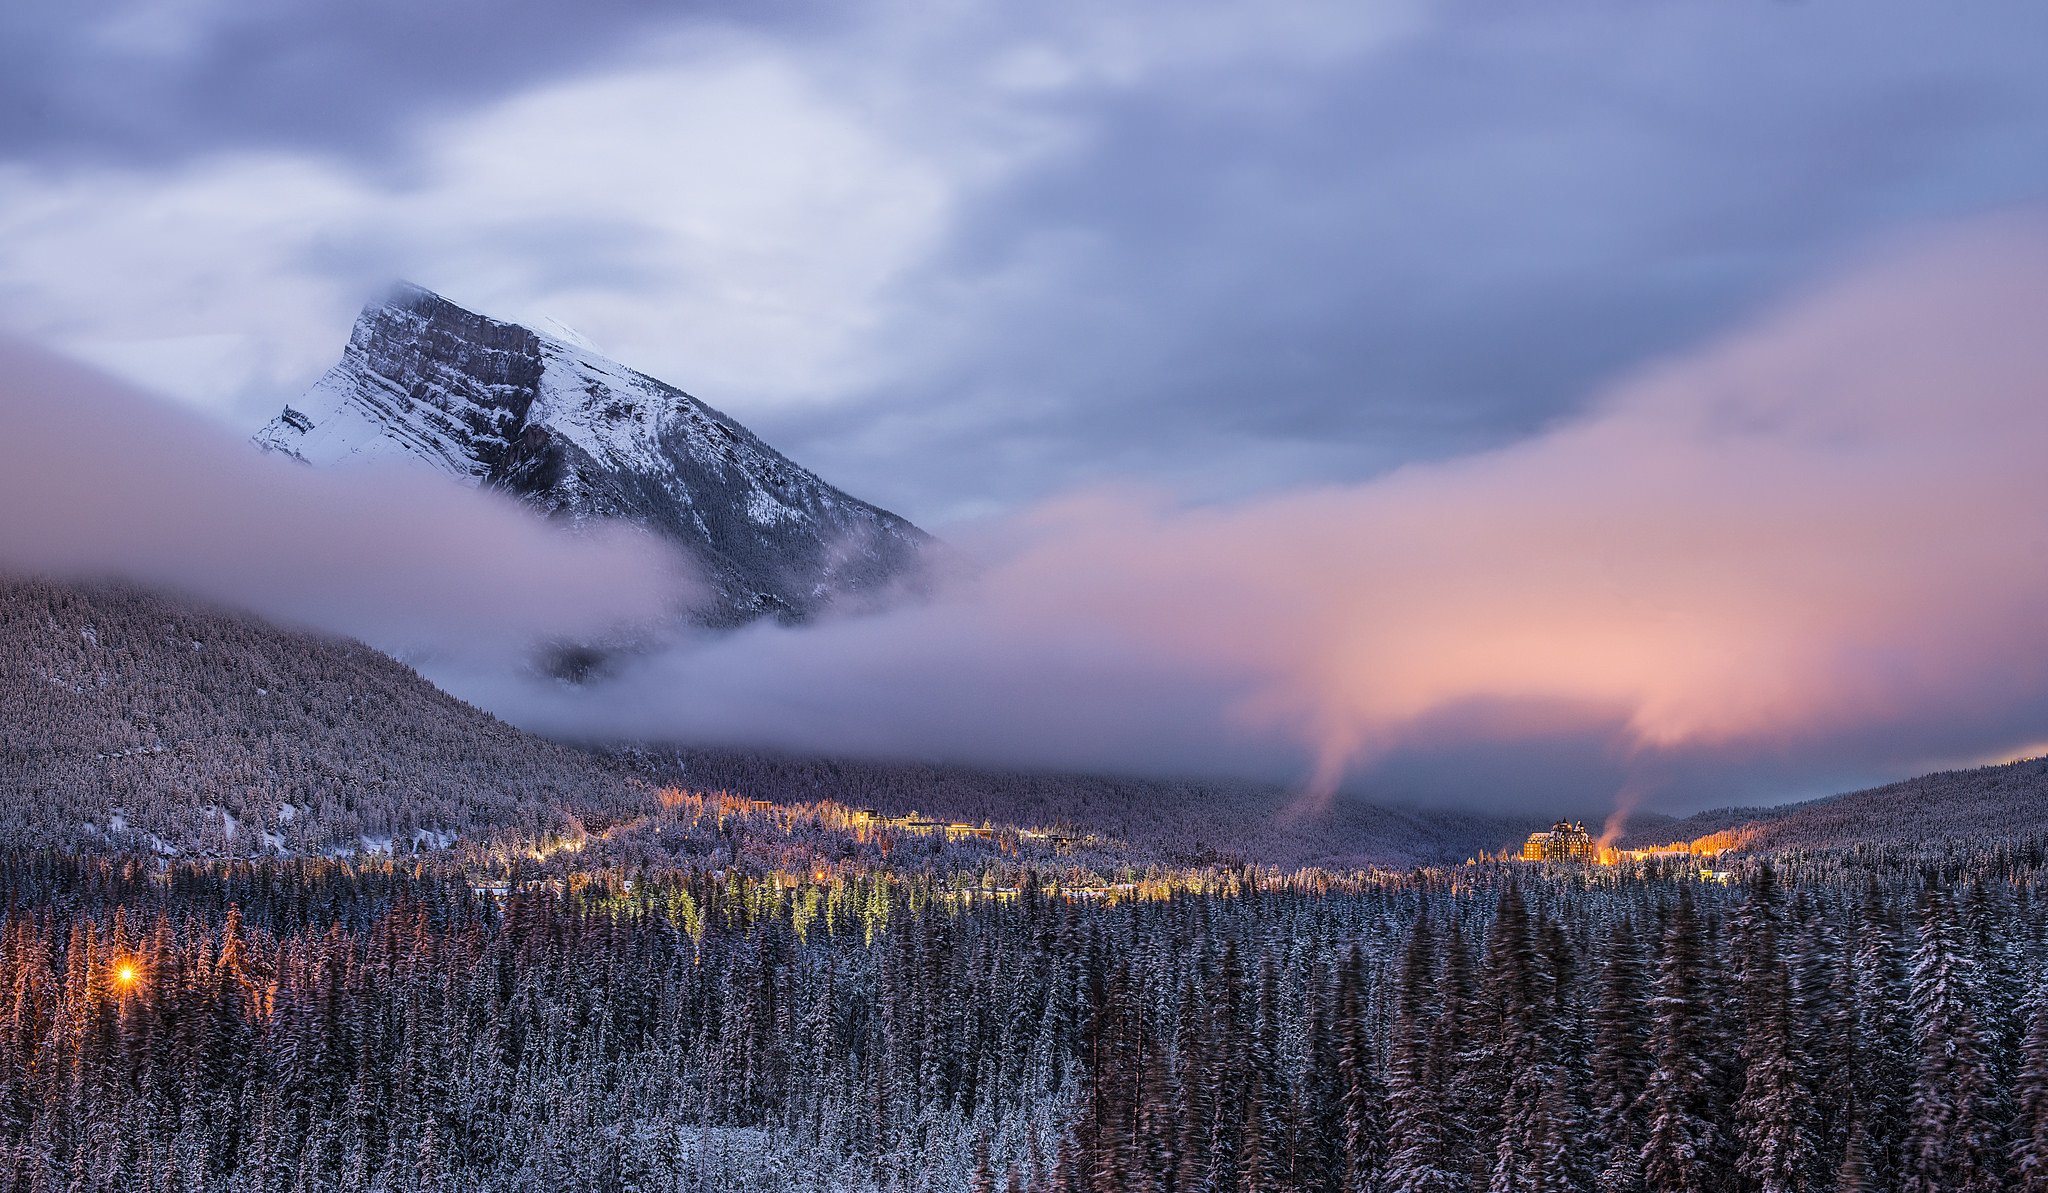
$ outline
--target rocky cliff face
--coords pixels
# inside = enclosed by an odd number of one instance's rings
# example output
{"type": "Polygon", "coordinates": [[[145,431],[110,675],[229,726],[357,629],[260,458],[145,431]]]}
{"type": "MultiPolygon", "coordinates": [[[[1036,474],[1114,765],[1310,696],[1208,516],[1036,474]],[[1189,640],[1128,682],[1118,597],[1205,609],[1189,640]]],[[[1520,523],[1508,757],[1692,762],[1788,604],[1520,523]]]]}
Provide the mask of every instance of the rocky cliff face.
{"type": "Polygon", "coordinates": [[[718,593],[715,605],[699,614],[708,625],[734,625],[763,616],[800,621],[835,603],[876,600],[914,578],[929,537],[908,521],[838,490],[777,452],[737,423],[682,391],[571,343],[468,311],[427,290],[404,285],[359,316],[341,360],[312,389],[253,436],[258,445],[320,467],[366,461],[410,461],[513,494],[542,512],[574,522],[620,518],[674,540],[695,558],[718,593]]]}

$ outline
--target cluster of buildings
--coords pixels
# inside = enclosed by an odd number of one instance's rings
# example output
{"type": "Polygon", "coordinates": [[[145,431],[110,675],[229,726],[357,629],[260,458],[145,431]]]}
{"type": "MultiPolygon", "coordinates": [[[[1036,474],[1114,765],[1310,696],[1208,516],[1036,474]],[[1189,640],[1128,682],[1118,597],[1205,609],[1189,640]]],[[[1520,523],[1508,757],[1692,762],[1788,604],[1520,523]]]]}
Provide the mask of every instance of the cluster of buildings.
{"type": "Polygon", "coordinates": [[[873,808],[857,808],[849,813],[847,819],[850,827],[867,829],[886,828],[913,835],[929,835],[943,833],[949,841],[969,838],[992,839],[996,830],[988,824],[976,825],[964,822],[941,822],[924,818],[915,814],[899,816],[882,816],[873,808]]]}
{"type": "MultiPolygon", "coordinates": [[[[920,836],[942,834],[950,841],[970,839],[995,840],[1000,830],[986,822],[978,825],[966,822],[941,822],[916,815],[884,816],[871,806],[849,810],[845,819],[850,828],[871,830],[884,828],[902,833],[920,836]]],[[[1075,845],[1084,838],[1064,831],[1024,828],[1016,830],[1016,837],[1022,841],[1048,844],[1057,848],[1075,845]]]]}
{"type": "MultiPolygon", "coordinates": [[[[1688,843],[1682,842],[1645,848],[1619,849],[1601,846],[1579,821],[1559,820],[1548,830],[1530,834],[1521,850],[1520,859],[1526,862],[1574,863],[1611,865],[1629,861],[1642,862],[1660,858],[1693,859],[1716,857],[1735,845],[1727,834],[1719,834],[1688,843]]],[[[1696,871],[1699,880],[1729,884],[1740,879],[1734,871],[1702,867],[1696,871]]]]}
{"type": "Polygon", "coordinates": [[[1537,862],[1572,862],[1591,863],[1597,860],[1595,841],[1581,822],[1560,820],[1549,830],[1530,834],[1522,849],[1521,860],[1537,862]]]}

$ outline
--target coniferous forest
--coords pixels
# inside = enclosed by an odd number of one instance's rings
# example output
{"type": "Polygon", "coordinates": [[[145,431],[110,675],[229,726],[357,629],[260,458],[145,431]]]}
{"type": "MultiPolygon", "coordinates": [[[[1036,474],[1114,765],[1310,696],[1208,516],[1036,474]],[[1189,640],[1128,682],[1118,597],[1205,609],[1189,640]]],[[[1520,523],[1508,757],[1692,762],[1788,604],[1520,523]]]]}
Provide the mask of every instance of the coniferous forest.
{"type": "Polygon", "coordinates": [[[2048,954],[2047,852],[2038,844],[1935,857],[1882,849],[1758,859],[1718,873],[1678,859],[1588,867],[1502,865],[1349,877],[1220,870],[1117,897],[1077,897],[1028,873],[1017,889],[973,891],[883,870],[813,881],[733,870],[577,874],[500,893],[425,863],[299,861],[169,864],[19,852],[0,859],[0,1184],[20,1190],[842,1189],[1374,1193],[1782,1193],[1805,1190],[1983,1193],[2048,1189],[2048,1007],[2037,980],[2048,954]]]}

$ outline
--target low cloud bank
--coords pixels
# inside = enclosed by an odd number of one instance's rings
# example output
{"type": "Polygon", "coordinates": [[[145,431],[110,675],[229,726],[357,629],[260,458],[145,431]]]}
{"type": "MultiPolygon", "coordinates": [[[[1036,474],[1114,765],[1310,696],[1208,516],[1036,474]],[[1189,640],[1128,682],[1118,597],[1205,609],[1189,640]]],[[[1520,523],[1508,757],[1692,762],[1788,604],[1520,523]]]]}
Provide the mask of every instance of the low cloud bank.
{"type": "Polygon", "coordinates": [[[680,636],[582,687],[538,681],[505,662],[538,641],[583,639],[675,620],[679,565],[644,535],[568,536],[493,498],[427,475],[301,470],[29,348],[0,344],[0,568],[74,576],[123,575],[405,650],[450,690],[542,731],[592,738],[734,744],[1046,767],[1243,774],[1296,781],[1318,797],[1345,785],[1381,798],[1586,810],[1621,796],[1667,806],[1796,795],[2016,751],[2048,731],[2048,336],[2048,219],[2019,215],[1917,246],[1769,312],[1719,342],[1623,379],[1582,418],[1508,449],[1395,472],[1374,481],[1191,509],[1136,490],[1088,492],[949,537],[984,565],[923,603],[793,630],[765,624],[723,636],[680,636]]]}
{"type": "Polygon", "coordinates": [[[1348,783],[1377,795],[1514,805],[1571,796],[1600,803],[1624,788],[1670,804],[1793,794],[1993,754],[2042,737],[2048,711],[2048,411],[2048,220],[2017,216],[1914,247],[1771,312],[1702,351],[1663,362],[1615,385],[1586,417],[1505,450],[1399,471],[1372,482],[1189,510],[1138,492],[1095,492],[1048,505],[969,540],[989,566],[925,606],[799,630],[763,627],[641,659],[606,686],[574,694],[450,672],[447,682],[526,722],[558,733],[739,743],[1014,764],[1291,775],[1319,794],[1348,783]]]}
{"type": "Polygon", "coordinates": [[[171,589],[287,622],[349,635],[415,658],[478,661],[521,657],[537,644],[629,632],[666,619],[697,590],[677,559],[644,535],[615,531],[584,536],[564,534],[507,502],[419,469],[314,471],[282,458],[264,456],[213,425],[23,343],[0,340],[0,570],[85,580],[114,578],[171,589]]]}

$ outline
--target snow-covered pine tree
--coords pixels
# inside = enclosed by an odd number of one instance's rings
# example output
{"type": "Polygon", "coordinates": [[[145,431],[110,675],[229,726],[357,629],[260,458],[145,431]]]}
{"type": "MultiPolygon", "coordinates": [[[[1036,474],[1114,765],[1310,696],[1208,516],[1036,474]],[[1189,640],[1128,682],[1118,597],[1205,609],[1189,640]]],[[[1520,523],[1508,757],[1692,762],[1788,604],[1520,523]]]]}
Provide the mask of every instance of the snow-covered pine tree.
{"type": "Polygon", "coordinates": [[[2033,992],[2014,1092],[2016,1111],[2013,1175],[2015,1193],[2048,1193],[2048,982],[2040,982],[2033,992]]]}
{"type": "Polygon", "coordinates": [[[1642,951],[1632,917],[1624,916],[1609,932],[1599,970],[1598,995],[1592,1013],[1593,1036],[1590,1063],[1591,1110],[1587,1140],[1596,1168],[1595,1187],[1602,1193],[1638,1193],[1641,1188],[1641,1149],[1644,1132],[1640,1112],[1641,1096],[1653,1067],[1649,1047],[1649,1023],[1645,1013],[1648,991],[1642,951]]]}
{"type": "Polygon", "coordinates": [[[1872,1139],[1860,1120],[1850,1125],[1843,1157],[1830,1187],[1833,1193],[1876,1193],[1881,1187],[1871,1165],[1872,1139]]]}
{"type": "Polygon", "coordinates": [[[1794,1051],[1790,975],[1780,946],[1781,916],[1777,883],[1772,867],[1766,861],[1752,880],[1739,923],[1740,963],[1738,992],[1745,1032],[1741,1047],[1745,1078],[1736,1106],[1737,1167],[1753,1193],[1803,1193],[1816,1164],[1816,1148],[1807,1121],[1812,1101],[1794,1051]]]}
{"type": "Polygon", "coordinates": [[[1339,1093],[1342,1114],[1340,1150],[1343,1188],[1349,1191],[1375,1189],[1388,1158],[1386,1091],[1379,1075],[1380,1067],[1365,1018],[1365,971],[1362,950],[1354,942],[1339,973],[1335,1026],[1339,1093]]]}
{"type": "Polygon", "coordinates": [[[1392,1148],[1383,1185],[1385,1193],[1463,1193],[1470,1188],[1467,1163],[1450,1150],[1444,1055],[1431,1011],[1438,994],[1435,937],[1427,912],[1418,913],[1402,958],[1388,1078],[1389,1138],[1392,1148]]]}
{"type": "Polygon", "coordinates": [[[1484,1184],[1493,1193],[1529,1193],[1538,1178],[1536,1140],[1542,1131],[1538,1119],[1549,1076],[1546,1043],[1541,1036],[1547,1022],[1549,980],[1537,951],[1529,913],[1518,886],[1511,882],[1500,892],[1486,945],[1481,984],[1480,1035],[1470,1055],[1467,1078],[1477,1104],[1472,1122],[1486,1150],[1484,1184]]]}
{"type": "Polygon", "coordinates": [[[1978,1011],[1980,996],[1977,968],[1961,944],[1952,908],[1944,893],[1931,889],[1922,898],[1920,942],[1912,961],[1911,992],[1917,1063],[1908,1112],[1902,1190],[1906,1193],[1998,1193],[2007,1187],[1996,1119],[1997,1095],[1978,1011]]]}
{"type": "Polygon", "coordinates": [[[1875,1188],[1894,1188],[1903,1157],[1904,1128],[1912,1078],[1914,1049],[1905,968],[1897,922],[1879,882],[1873,877],[1864,883],[1850,958],[1855,994],[1853,1054],[1848,1062],[1857,1114],[1869,1144],[1865,1160],[1875,1188]]]}
{"type": "Polygon", "coordinates": [[[1707,1035],[1709,1017],[1703,1003],[1699,924],[1690,891],[1683,887],[1666,923],[1656,982],[1650,1004],[1652,1057],[1655,1063],[1644,1092],[1646,1131],[1643,1153],[1643,1175],[1646,1186],[1657,1193],[1718,1193],[1724,1180],[1723,1143],[1715,1112],[1712,1074],[1706,1061],[1706,1050],[1716,1044],[1707,1035]]]}

